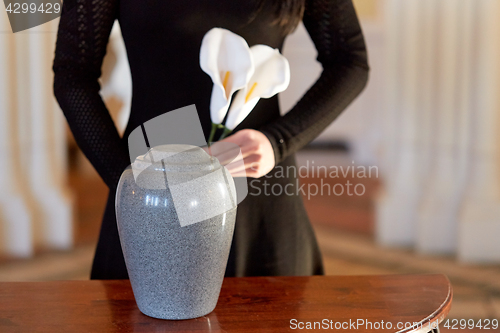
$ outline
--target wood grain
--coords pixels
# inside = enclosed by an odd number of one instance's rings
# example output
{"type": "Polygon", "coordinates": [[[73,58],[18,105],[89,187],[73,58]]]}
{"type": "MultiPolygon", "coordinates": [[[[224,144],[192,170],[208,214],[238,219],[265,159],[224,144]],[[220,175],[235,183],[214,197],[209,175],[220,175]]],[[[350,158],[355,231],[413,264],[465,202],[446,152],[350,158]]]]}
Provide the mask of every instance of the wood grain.
{"type": "Polygon", "coordinates": [[[419,327],[402,331],[425,332],[429,331],[429,323],[442,321],[450,310],[453,291],[448,280],[444,275],[389,275],[385,276],[337,276],[225,278],[217,307],[211,314],[196,319],[179,321],[160,320],[145,316],[137,309],[129,280],[101,281],[8,282],[0,283],[0,332],[235,332],[283,332],[298,331],[290,321],[295,319],[306,327],[307,323],[327,321],[332,330],[339,324],[365,319],[365,324],[340,331],[397,332],[396,322],[421,323],[419,327]],[[384,329],[376,329],[375,325],[383,320],[386,325],[384,329]],[[370,321],[374,327],[366,327],[366,321],[370,321]],[[394,327],[387,329],[389,321],[394,327]]]}

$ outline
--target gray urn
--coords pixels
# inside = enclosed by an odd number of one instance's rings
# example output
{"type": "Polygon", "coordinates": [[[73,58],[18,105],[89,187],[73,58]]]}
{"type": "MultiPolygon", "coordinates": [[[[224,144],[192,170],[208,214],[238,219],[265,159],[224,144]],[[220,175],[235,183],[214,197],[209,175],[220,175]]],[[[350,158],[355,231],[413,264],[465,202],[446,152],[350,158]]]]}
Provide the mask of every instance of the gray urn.
{"type": "Polygon", "coordinates": [[[164,145],[153,148],[145,156],[139,156],[133,164],[123,172],[118,187],[116,198],[116,212],[119,234],[126,264],[136,302],[141,312],[152,317],[164,319],[186,319],[199,317],[208,314],[215,308],[219,295],[224,275],[232,239],[236,214],[236,193],[233,179],[225,167],[199,147],[184,145],[164,145]]]}

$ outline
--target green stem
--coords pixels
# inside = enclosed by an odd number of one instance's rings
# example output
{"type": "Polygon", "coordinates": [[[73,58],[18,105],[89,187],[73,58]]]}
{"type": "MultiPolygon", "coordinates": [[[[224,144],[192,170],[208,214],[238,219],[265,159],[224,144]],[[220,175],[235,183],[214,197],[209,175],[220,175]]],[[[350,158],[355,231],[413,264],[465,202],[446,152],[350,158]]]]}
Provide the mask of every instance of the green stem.
{"type": "Polygon", "coordinates": [[[231,133],[232,130],[224,126],[224,130],[219,139],[219,141],[226,137],[229,133],[231,133]]]}
{"type": "Polygon", "coordinates": [[[208,139],[208,144],[209,148],[212,142],[216,131],[220,124],[218,124],[212,123],[211,131],[208,139]]]}

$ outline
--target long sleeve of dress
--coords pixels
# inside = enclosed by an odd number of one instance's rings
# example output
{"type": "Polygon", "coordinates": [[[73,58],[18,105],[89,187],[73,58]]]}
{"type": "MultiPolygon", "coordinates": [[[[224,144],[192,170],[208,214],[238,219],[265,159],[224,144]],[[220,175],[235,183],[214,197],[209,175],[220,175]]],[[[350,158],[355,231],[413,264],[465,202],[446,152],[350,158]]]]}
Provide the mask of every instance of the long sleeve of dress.
{"type": "Polygon", "coordinates": [[[63,4],[58,33],[53,67],[54,75],[54,92],[57,100],[66,118],[77,143],[107,185],[111,188],[115,188],[122,172],[130,162],[126,145],[120,137],[109,113],[99,93],[100,87],[98,80],[101,74],[101,67],[111,29],[117,14],[118,1],[92,0],[65,0],[63,4]]]}
{"type": "Polygon", "coordinates": [[[369,69],[365,44],[356,13],[351,0],[306,0],[306,5],[303,22],[318,52],[317,60],[321,63],[323,70],[321,75],[315,83],[286,115],[271,123],[259,128],[270,140],[274,150],[276,164],[308,143],[323,131],[355,98],[363,89],[367,82],[369,69]]]}

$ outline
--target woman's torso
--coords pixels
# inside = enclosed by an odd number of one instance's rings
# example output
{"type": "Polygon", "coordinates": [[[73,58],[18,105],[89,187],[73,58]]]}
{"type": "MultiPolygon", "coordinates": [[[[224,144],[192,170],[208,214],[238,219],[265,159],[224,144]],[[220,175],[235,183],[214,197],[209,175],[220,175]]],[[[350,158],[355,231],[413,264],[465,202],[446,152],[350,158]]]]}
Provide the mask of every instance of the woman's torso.
{"type": "MultiPolygon", "coordinates": [[[[210,115],[209,108],[211,92],[213,84],[209,76],[200,69],[199,62],[199,54],[202,38],[207,31],[214,27],[226,28],[243,37],[249,45],[264,44],[281,50],[284,39],[282,28],[271,23],[276,19],[274,12],[264,7],[256,16],[257,0],[243,1],[224,0],[218,1],[194,0],[146,1],[122,0],[120,4],[118,17],[127,51],[133,83],[132,105],[130,118],[124,137],[142,123],[159,115],[195,103],[205,134],[210,130],[210,115]]],[[[256,128],[279,117],[278,101],[276,96],[266,100],[261,100],[244,122],[238,128],[256,128]]]]}

